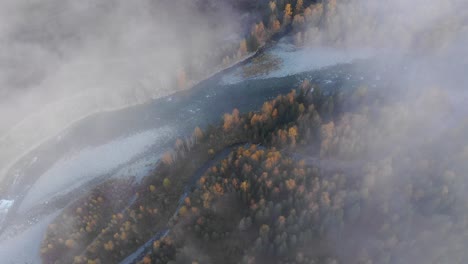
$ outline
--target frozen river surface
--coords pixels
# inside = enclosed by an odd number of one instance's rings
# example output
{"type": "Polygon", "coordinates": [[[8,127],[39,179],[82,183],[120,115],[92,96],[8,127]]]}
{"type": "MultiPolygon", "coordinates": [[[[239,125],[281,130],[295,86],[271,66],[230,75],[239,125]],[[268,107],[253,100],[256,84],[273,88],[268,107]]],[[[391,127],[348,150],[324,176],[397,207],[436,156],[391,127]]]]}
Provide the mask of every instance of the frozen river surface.
{"type": "Polygon", "coordinates": [[[135,176],[142,177],[152,168],[162,153],[172,146],[176,138],[189,136],[196,126],[204,127],[209,124],[221,121],[222,114],[236,108],[242,111],[248,111],[260,108],[264,101],[288,92],[295,87],[306,78],[323,87],[357,86],[363,79],[362,75],[351,73],[352,64],[339,64],[352,62],[354,58],[363,58],[366,54],[357,52],[351,56],[348,52],[328,49],[295,49],[291,46],[280,42],[280,44],[266,51],[281,59],[280,68],[266,75],[244,80],[238,77],[240,66],[202,82],[193,89],[155,100],[150,103],[112,112],[96,114],[77,123],[42,145],[18,162],[9,172],[10,188],[0,199],[0,225],[8,212],[3,231],[4,235],[0,236],[0,257],[3,263],[36,263],[40,242],[48,224],[61,208],[47,214],[31,215],[27,212],[36,211],[58,195],[66,196],[68,192],[88,186],[94,180],[113,176],[124,177],[135,176]],[[15,245],[19,245],[27,240],[28,250],[9,250],[15,245]],[[15,222],[25,222],[30,224],[16,232],[15,222]],[[27,216],[35,221],[24,221],[27,216]]]}

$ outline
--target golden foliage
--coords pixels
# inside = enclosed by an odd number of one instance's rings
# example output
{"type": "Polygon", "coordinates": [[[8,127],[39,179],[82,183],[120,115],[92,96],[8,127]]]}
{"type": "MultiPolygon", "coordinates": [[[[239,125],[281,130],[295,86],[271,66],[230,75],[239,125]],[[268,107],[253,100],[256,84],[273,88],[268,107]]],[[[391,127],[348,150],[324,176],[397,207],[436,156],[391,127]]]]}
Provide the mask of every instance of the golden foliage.
{"type": "Polygon", "coordinates": [[[222,186],[218,183],[216,183],[213,187],[213,192],[218,195],[222,195],[224,194],[224,190],[222,186]]]}
{"type": "Polygon", "coordinates": [[[247,43],[246,39],[243,39],[240,43],[239,47],[238,54],[239,57],[244,56],[246,55],[248,50],[247,47],[247,43]]]}
{"type": "Polygon", "coordinates": [[[251,34],[257,39],[258,43],[263,44],[265,41],[267,37],[266,34],[265,27],[263,23],[263,22],[258,23],[260,24],[256,24],[253,26],[251,34]]]}
{"type": "Polygon", "coordinates": [[[225,112],[223,120],[224,119],[223,127],[224,131],[228,131],[232,128],[233,124],[233,119],[231,115],[227,113],[226,114],[225,112]]]}
{"type": "Polygon", "coordinates": [[[278,151],[272,151],[267,154],[267,158],[265,161],[265,168],[268,170],[272,169],[278,162],[280,160],[281,156],[280,152],[278,151]]]}
{"type": "Polygon", "coordinates": [[[270,27],[272,32],[275,33],[279,32],[281,28],[281,24],[279,20],[277,19],[276,19],[271,22],[271,26],[270,27]]]}
{"type": "Polygon", "coordinates": [[[304,104],[300,103],[302,104],[299,104],[299,113],[302,114],[304,113],[305,109],[305,108],[304,104]]]}
{"type": "Polygon", "coordinates": [[[212,148],[208,150],[208,154],[210,155],[214,155],[215,153],[214,148],[213,150],[212,148]]]}
{"type": "Polygon", "coordinates": [[[296,187],[296,183],[294,179],[289,179],[285,181],[286,187],[289,191],[294,190],[296,187]]]}
{"type": "Polygon", "coordinates": [[[179,214],[182,216],[184,216],[187,212],[188,210],[186,206],[182,206],[179,210],[179,214]]]}
{"type": "Polygon", "coordinates": [[[186,88],[187,84],[187,78],[185,70],[181,69],[182,70],[179,70],[177,77],[177,84],[179,89],[183,89],[186,88]]]}
{"type": "Polygon", "coordinates": [[[171,152],[167,152],[163,155],[162,160],[162,162],[167,165],[172,165],[174,161],[173,157],[171,152]]]}
{"type": "Polygon", "coordinates": [[[104,249],[107,251],[112,251],[114,249],[114,245],[113,241],[110,240],[106,243],[104,243],[104,249]]]}
{"type": "Polygon", "coordinates": [[[67,239],[65,242],[65,246],[70,249],[74,248],[76,246],[76,242],[72,239],[67,239]]]}
{"type": "Polygon", "coordinates": [[[245,192],[247,192],[248,188],[249,190],[249,185],[247,181],[243,181],[241,184],[240,188],[245,192]]]}
{"type": "Polygon", "coordinates": [[[257,123],[262,122],[266,120],[263,115],[254,114],[251,119],[250,123],[252,126],[256,124],[257,123]]]}
{"type": "Polygon", "coordinates": [[[291,21],[292,13],[293,15],[292,8],[291,4],[287,4],[285,7],[283,21],[283,26],[289,25],[291,21]]]}
{"type": "Polygon", "coordinates": [[[301,83],[300,88],[301,89],[305,91],[303,92],[305,92],[311,88],[311,84],[309,80],[307,79],[303,79],[305,80],[301,83]]]}
{"type": "Polygon", "coordinates": [[[288,138],[289,136],[291,146],[295,146],[296,142],[298,136],[297,127],[294,126],[294,127],[289,128],[288,133],[288,138]]]}
{"type": "Polygon", "coordinates": [[[206,177],[202,176],[199,180],[199,184],[202,185],[204,185],[206,181],[206,177]]]}
{"type": "Polygon", "coordinates": [[[273,12],[276,10],[276,5],[275,1],[270,1],[269,3],[269,7],[272,13],[273,12]]]}
{"type": "Polygon", "coordinates": [[[152,261],[150,257],[148,256],[146,256],[144,257],[142,262],[144,263],[142,264],[151,264],[151,260],[152,261]]]}
{"type": "Polygon", "coordinates": [[[163,183],[164,188],[169,188],[171,184],[171,182],[168,178],[164,178],[163,183]]]}
{"type": "Polygon", "coordinates": [[[298,128],[294,126],[294,127],[289,128],[288,132],[288,136],[291,138],[297,138],[298,134],[297,129],[298,128]]]}
{"type": "Polygon", "coordinates": [[[278,110],[275,108],[272,113],[272,115],[271,115],[273,119],[277,118],[278,114],[278,110]]]}
{"type": "Polygon", "coordinates": [[[270,227],[268,225],[264,224],[260,227],[260,228],[259,232],[261,237],[267,236],[270,230],[270,227]]]}
{"type": "Polygon", "coordinates": [[[157,240],[153,242],[153,249],[156,250],[160,248],[161,244],[160,240],[157,240]]]}
{"type": "Polygon", "coordinates": [[[295,11],[296,9],[296,13],[299,13],[303,11],[303,0],[297,0],[296,6],[295,11]]]}
{"type": "Polygon", "coordinates": [[[267,102],[264,103],[262,107],[262,113],[266,115],[270,115],[273,110],[273,106],[272,103],[267,101],[267,102]]]}
{"type": "Polygon", "coordinates": [[[293,26],[294,28],[298,28],[304,25],[305,21],[304,17],[302,15],[298,14],[294,16],[293,21],[293,26]]]}
{"type": "Polygon", "coordinates": [[[287,94],[287,97],[290,104],[293,104],[296,96],[296,92],[297,91],[293,90],[291,92],[287,94]]]}
{"type": "Polygon", "coordinates": [[[308,20],[312,15],[312,9],[309,7],[307,7],[304,11],[303,13],[306,20],[308,20]]]}
{"type": "Polygon", "coordinates": [[[331,122],[321,126],[321,132],[320,130],[321,136],[321,144],[320,155],[323,156],[327,154],[329,150],[331,143],[333,139],[335,127],[335,126],[332,120],[331,122]]]}
{"type": "Polygon", "coordinates": [[[229,113],[224,114],[224,120],[223,127],[224,131],[228,132],[229,131],[236,125],[238,125],[240,122],[239,111],[238,109],[234,109],[232,112],[232,114],[227,114],[229,113]]]}
{"type": "Polygon", "coordinates": [[[319,4],[313,4],[304,10],[304,15],[305,19],[307,22],[308,23],[314,27],[317,27],[319,23],[323,13],[323,4],[321,3],[317,3],[319,4]]]}
{"type": "Polygon", "coordinates": [[[183,147],[183,141],[181,139],[177,139],[175,143],[175,148],[178,149],[182,149],[183,147]]]}
{"type": "Polygon", "coordinates": [[[287,4],[286,4],[284,12],[285,16],[292,16],[293,12],[292,11],[292,7],[290,3],[289,3],[287,4]]]}
{"type": "Polygon", "coordinates": [[[191,206],[191,202],[190,197],[186,197],[184,200],[185,205],[187,206],[191,206]]]}
{"type": "Polygon", "coordinates": [[[213,198],[213,197],[210,192],[207,192],[203,193],[202,200],[203,198],[203,204],[205,208],[209,208],[210,206],[211,201],[213,198]]]}
{"type": "Polygon", "coordinates": [[[195,138],[197,140],[201,140],[203,138],[203,134],[202,130],[198,127],[197,126],[194,130],[193,135],[192,134],[193,138],[195,138]]]}

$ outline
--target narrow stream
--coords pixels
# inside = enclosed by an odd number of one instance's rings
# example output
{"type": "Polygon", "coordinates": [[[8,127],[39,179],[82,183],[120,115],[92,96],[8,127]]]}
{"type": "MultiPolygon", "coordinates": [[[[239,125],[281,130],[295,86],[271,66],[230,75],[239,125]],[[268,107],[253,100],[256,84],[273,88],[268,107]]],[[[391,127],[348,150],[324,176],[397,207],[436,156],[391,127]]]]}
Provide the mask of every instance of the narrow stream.
{"type": "MultiPolygon", "coordinates": [[[[174,213],[172,219],[178,215],[179,209],[184,205],[184,200],[189,194],[196,185],[198,181],[204,174],[209,168],[215,165],[228,156],[232,151],[234,149],[245,144],[238,144],[226,148],[220,152],[212,159],[208,161],[201,167],[189,178],[189,182],[187,184],[184,188],[184,191],[180,197],[178,203],[178,205],[174,213]]],[[[159,232],[140,247],[133,253],[120,262],[120,264],[132,264],[137,262],[140,260],[151,250],[153,242],[162,238],[163,238],[169,234],[171,230],[169,226],[159,232]]]]}

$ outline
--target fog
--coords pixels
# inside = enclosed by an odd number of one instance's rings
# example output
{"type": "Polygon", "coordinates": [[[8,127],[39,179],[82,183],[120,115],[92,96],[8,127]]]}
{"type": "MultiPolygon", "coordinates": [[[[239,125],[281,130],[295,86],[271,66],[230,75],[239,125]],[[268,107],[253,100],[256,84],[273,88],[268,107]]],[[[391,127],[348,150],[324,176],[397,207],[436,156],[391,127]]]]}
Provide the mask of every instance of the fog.
{"type": "Polygon", "coordinates": [[[0,6],[0,166],[4,174],[12,162],[47,138],[56,134],[74,121],[98,111],[110,110],[148,101],[154,98],[169,94],[179,89],[189,88],[195,82],[216,69],[216,50],[227,44],[238,43],[236,32],[240,32],[239,15],[228,4],[215,1],[153,1],[145,0],[133,2],[123,1],[87,1],[27,0],[22,1],[2,0],[0,6]],[[186,84],[177,85],[177,78],[180,73],[188,70],[197,72],[193,74],[188,73],[186,84]]]}
{"type": "Polygon", "coordinates": [[[381,51],[386,50],[405,52],[409,54],[432,53],[438,54],[448,51],[453,43],[458,41],[462,33],[466,31],[466,1],[455,0],[443,1],[424,1],[418,0],[409,2],[404,0],[383,0],[379,1],[361,0],[349,0],[345,1],[327,1],[324,5],[324,11],[327,15],[322,22],[322,27],[317,33],[313,27],[310,36],[312,42],[320,41],[324,43],[344,47],[373,47],[381,51]]]}
{"type": "MultiPolygon", "coordinates": [[[[349,117],[349,126],[353,131],[355,144],[365,149],[349,158],[349,141],[338,142],[334,148],[341,150],[338,159],[360,163],[366,191],[372,197],[375,207],[399,217],[412,210],[411,219],[403,226],[395,224],[389,227],[402,242],[396,250],[400,255],[390,263],[462,263],[466,239],[468,208],[463,204],[468,198],[465,193],[468,150],[468,93],[465,87],[468,82],[468,3],[462,0],[433,1],[379,0],[331,0],[324,3],[324,13],[320,27],[308,29],[305,52],[310,48],[330,48],[342,50],[344,59],[357,50],[371,50],[374,57],[370,68],[382,70],[379,76],[392,88],[379,92],[384,95],[369,108],[356,105],[358,112],[349,117]],[[454,199],[446,211],[412,208],[418,198],[433,199],[423,192],[443,194],[444,199],[454,199]]],[[[56,134],[74,121],[96,112],[116,109],[150,100],[189,87],[198,80],[191,80],[183,87],[177,86],[177,76],[187,65],[195,63],[187,58],[200,57],[210,61],[208,54],[222,43],[238,41],[243,26],[238,22],[241,15],[226,3],[208,2],[216,7],[199,8],[196,1],[99,1],[25,1],[3,0],[0,4],[0,155],[0,180],[12,162],[45,139],[56,134]]],[[[330,233],[330,240],[334,242],[331,252],[342,258],[359,255],[364,259],[379,245],[387,244],[373,230],[358,226],[349,238],[338,241],[330,233]]],[[[288,67],[295,62],[283,59],[288,67]]],[[[303,62],[308,55],[300,53],[303,62]]],[[[209,75],[209,70],[197,76],[209,75]]],[[[187,254],[192,254],[191,248],[186,248],[187,254]]],[[[41,184],[48,185],[46,177],[41,184]]],[[[96,158],[92,155],[83,159],[96,158]]]]}
{"type": "Polygon", "coordinates": [[[161,144],[161,142],[168,140],[170,134],[175,132],[167,127],[147,131],[133,135],[123,139],[115,140],[104,145],[93,148],[87,148],[72,156],[57,162],[50,170],[40,177],[27,194],[19,209],[21,213],[28,212],[33,206],[50,199],[59,194],[65,194],[82,185],[98,175],[104,175],[117,166],[125,164],[138,154],[149,148],[154,144],[161,144]]]}
{"type": "Polygon", "coordinates": [[[466,190],[467,182],[466,167],[468,96],[467,87],[468,51],[467,2],[455,0],[443,1],[406,1],[402,0],[386,1],[351,0],[347,1],[330,1],[324,5],[324,10],[329,12],[323,23],[323,28],[310,28],[308,45],[328,45],[349,49],[368,47],[373,49],[377,55],[370,66],[372,73],[376,69],[382,70],[379,77],[388,83],[386,90],[379,91],[381,97],[365,106],[353,105],[358,109],[357,113],[343,117],[343,125],[336,127],[335,133],[343,137],[334,146],[338,152],[338,159],[351,160],[362,167],[364,187],[363,191],[368,197],[371,210],[364,216],[370,224],[361,226],[357,224],[344,227],[348,235],[345,239],[336,239],[335,234],[330,234],[331,251],[342,259],[353,257],[365,263],[373,256],[378,255],[382,263],[466,263],[466,218],[468,214],[466,190]]]}

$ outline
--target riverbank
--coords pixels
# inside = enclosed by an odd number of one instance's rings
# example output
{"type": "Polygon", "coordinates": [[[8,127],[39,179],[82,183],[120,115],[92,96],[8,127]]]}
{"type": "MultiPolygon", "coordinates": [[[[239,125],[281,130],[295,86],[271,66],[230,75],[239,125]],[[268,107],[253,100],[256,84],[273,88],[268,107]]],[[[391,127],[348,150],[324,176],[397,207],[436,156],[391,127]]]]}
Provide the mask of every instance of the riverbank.
{"type": "MultiPolygon", "coordinates": [[[[353,72],[357,65],[338,65],[326,69],[280,78],[251,80],[241,83],[224,86],[219,85],[219,78],[210,79],[194,89],[189,90],[170,97],[156,100],[153,105],[149,104],[138,108],[116,113],[116,115],[107,115],[88,120],[78,128],[78,133],[71,132],[61,141],[67,141],[81,145],[86,142],[81,142],[84,134],[91,138],[109,138],[108,134],[100,135],[95,133],[103,130],[99,127],[105,127],[107,131],[118,131],[122,129],[118,125],[123,124],[135,131],[146,131],[163,126],[169,126],[172,132],[170,138],[166,138],[167,144],[156,144],[150,140],[146,144],[153,145],[150,150],[141,153],[131,159],[130,163],[121,166],[118,173],[119,177],[142,175],[153,167],[158,157],[147,159],[154,152],[160,152],[171,146],[172,142],[178,138],[184,138],[197,125],[205,126],[219,122],[220,114],[236,107],[243,111],[249,111],[260,108],[264,101],[275,97],[279,94],[287,93],[291,87],[296,87],[303,79],[308,79],[326,90],[335,91],[339,86],[355,87],[360,85],[362,75],[353,72]],[[87,132],[81,127],[87,127],[92,130],[87,132]],[[144,166],[143,170],[137,166],[144,166]],[[130,169],[126,169],[128,165],[130,169]]],[[[37,166],[28,171],[31,181],[20,183],[24,186],[33,185],[36,177],[47,177],[56,166],[64,168],[65,164],[56,164],[53,158],[51,165],[43,164],[44,172],[37,166]]],[[[57,142],[50,142],[52,153],[44,151],[33,154],[39,158],[37,164],[42,164],[44,156],[51,157],[66,147],[53,145],[57,142]]],[[[91,169],[93,165],[84,167],[78,163],[72,166],[80,166],[81,169],[67,172],[62,170],[62,174],[76,175],[78,181],[82,172],[94,173],[91,169]]],[[[117,171],[113,169],[104,175],[94,174],[95,179],[104,179],[113,175],[117,171]]],[[[129,130],[120,140],[135,134],[129,130]]],[[[94,147],[90,147],[86,152],[93,152],[94,147]]],[[[16,206],[20,205],[22,199],[18,199],[16,206]]],[[[75,185],[74,181],[66,184],[75,185]]],[[[80,151],[73,155],[81,155],[80,151]]],[[[68,163],[76,159],[68,159],[68,163]]],[[[76,148],[71,145],[66,148],[76,148]]],[[[48,203],[53,202],[50,198],[48,203]]],[[[87,184],[82,187],[91,185],[87,184]]],[[[17,193],[21,193],[18,189],[17,193]]]]}
{"type": "MultiPolygon", "coordinates": [[[[50,117],[50,114],[44,113],[35,113],[37,121],[29,121],[25,120],[11,129],[11,132],[5,135],[0,138],[0,143],[3,153],[0,153],[0,185],[0,197],[8,197],[6,193],[9,185],[16,180],[16,173],[11,171],[12,167],[23,160],[32,151],[42,145],[56,138],[60,139],[62,134],[66,133],[67,130],[73,128],[76,124],[85,119],[96,114],[117,111],[130,107],[147,103],[152,100],[169,96],[177,91],[162,93],[158,94],[157,97],[153,97],[146,101],[103,108],[101,104],[98,110],[88,112],[74,117],[67,116],[63,121],[53,122],[55,127],[48,131],[37,133],[41,123],[50,123],[50,120],[46,122],[40,118],[43,116],[50,117]],[[26,136],[23,131],[36,131],[33,138],[26,136]],[[10,144],[16,144],[22,142],[21,146],[10,144]],[[4,152],[8,149],[8,153],[4,152]],[[63,123],[63,125],[58,124],[63,123]]],[[[203,81],[224,73],[237,66],[247,62],[263,50],[259,49],[257,52],[251,53],[228,65],[215,70],[212,74],[200,79],[183,90],[189,90],[198,85],[203,81]]],[[[78,101],[91,102],[95,101],[92,95],[90,98],[85,97],[78,101]]],[[[54,111],[58,108],[53,105],[49,105],[50,111],[54,111]]],[[[66,104],[70,105],[70,102],[66,104]]]]}
{"type": "MultiPolygon", "coordinates": [[[[157,123],[157,127],[168,124],[165,119],[170,120],[170,126],[177,124],[173,138],[167,142],[170,146],[177,137],[184,138],[197,125],[205,126],[219,122],[220,113],[229,111],[237,106],[242,111],[249,111],[260,108],[264,101],[274,98],[279,94],[285,94],[293,87],[297,86],[304,78],[308,79],[326,89],[334,89],[344,84],[343,82],[351,81],[350,86],[356,86],[362,75],[354,74],[350,81],[353,65],[338,65],[327,69],[303,73],[287,77],[267,79],[256,79],[230,85],[220,85],[220,79],[225,72],[201,83],[196,88],[177,93],[176,95],[158,99],[152,104],[148,104],[123,111],[115,111],[117,118],[111,113],[104,115],[100,115],[96,118],[91,118],[73,130],[82,131],[78,133],[71,131],[62,136],[61,142],[69,139],[79,145],[86,143],[84,135],[89,139],[97,137],[94,133],[84,132],[83,126],[91,128],[98,131],[105,127],[107,131],[118,131],[120,127],[116,127],[111,123],[122,124],[135,129],[131,131],[147,130],[157,123]],[[105,120],[115,120],[110,123],[105,120]]],[[[39,152],[30,157],[38,156],[38,161],[34,164],[40,164],[45,156],[51,156],[46,152],[39,152]]],[[[121,177],[126,177],[134,174],[122,167],[121,177]]],[[[85,191],[92,187],[97,181],[93,181],[81,188],[85,191]]],[[[45,173],[35,167],[33,171],[39,176],[45,173]]],[[[71,196],[66,196],[68,201],[76,197],[72,192],[71,196]]],[[[63,147],[54,146],[53,151],[55,152],[63,147]]],[[[121,135],[131,135],[130,130],[121,135]]],[[[58,142],[53,139],[50,146],[58,142]]],[[[152,152],[156,147],[160,149],[166,147],[154,146],[152,152]]],[[[106,180],[102,176],[95,180],[106,180]]],[[[245,65],[251,61],[244,61],[245,65]]],[[[148,154],[141,153],[141,157],[148,154]]],[[[84,192],[79,192],[79,197],[84,192]]],[[[53,200],[51,204],[57,204],[53,200]]],[[[48,170],[49,166],[43,167],[48,170]]]]}
{"type": "MultiPolygon", "coordinates": [[[[81,254],[82,248],[73,249],[71,255],[79,253],[78,258],[94,259],[97,253],[93,248],[100,247],[104,242],[111,250],[100,258],[110,262],[117,262],[135,251],[140,246],[138,241],[146,241],[166,227],[180,206],[180,195],[185,196],[187,185],[194,184],[193,175],[198,176],[204,173],[206,166],[216,157],[215,153],[223,153],[227,146],[235,145],[243,142],[260,143],[266,140],[269,133],[296,119],[298,114],[298,102],[290,102],[288,98],[294,97],[294,91],[286,97],[284,96],[275,103],[275,107],[286,107],[273,123],[253,125],[249,121],[253,113],[240,115],[236,109],[230,114],[225,115],[224,124],[210,128],[206,131],[195,130],[192,138],[178,143],[173,151],[163,156],[162,161],[151,174],[145,177],[137,189],[138,197],[133,206],[117,217],[117,221],[111,221],[104,230],[87,246],[85,251],[81,254]],[[108,242],[120,228],[128,222],[130,224],[136,221],[133,229],[125,228],[124,242],[114,242],[110,245],[108,242]]],[[[47,261],[55,259],[60,252],[60,242],[56,241],[57,237],[52,236],[46,244],[52,243],[54,250],[45,249],[44,257],[47,261]]],[[[83,208],[84,213],[92,209],[86,209],[93,205],[89,204],[76,204],[66,213],[67,217],[82,217],[75,214],[75,208],[83,208]]],[[[56,233],[66,240],[67,235],[54,229],[50,231],[56,233]]],[[[67,232],[75,232],[66,224],[67,232]]],[[[62,230],[61,224],[59,220],[57,229],[62,230]]],[[[103,223],[96,223],[100,230],[103,223]]],[[[107,219],[107,215],[98,219],[107,219]]],[[[70,254],[60,256],[65,258],[70,254]]]]}

